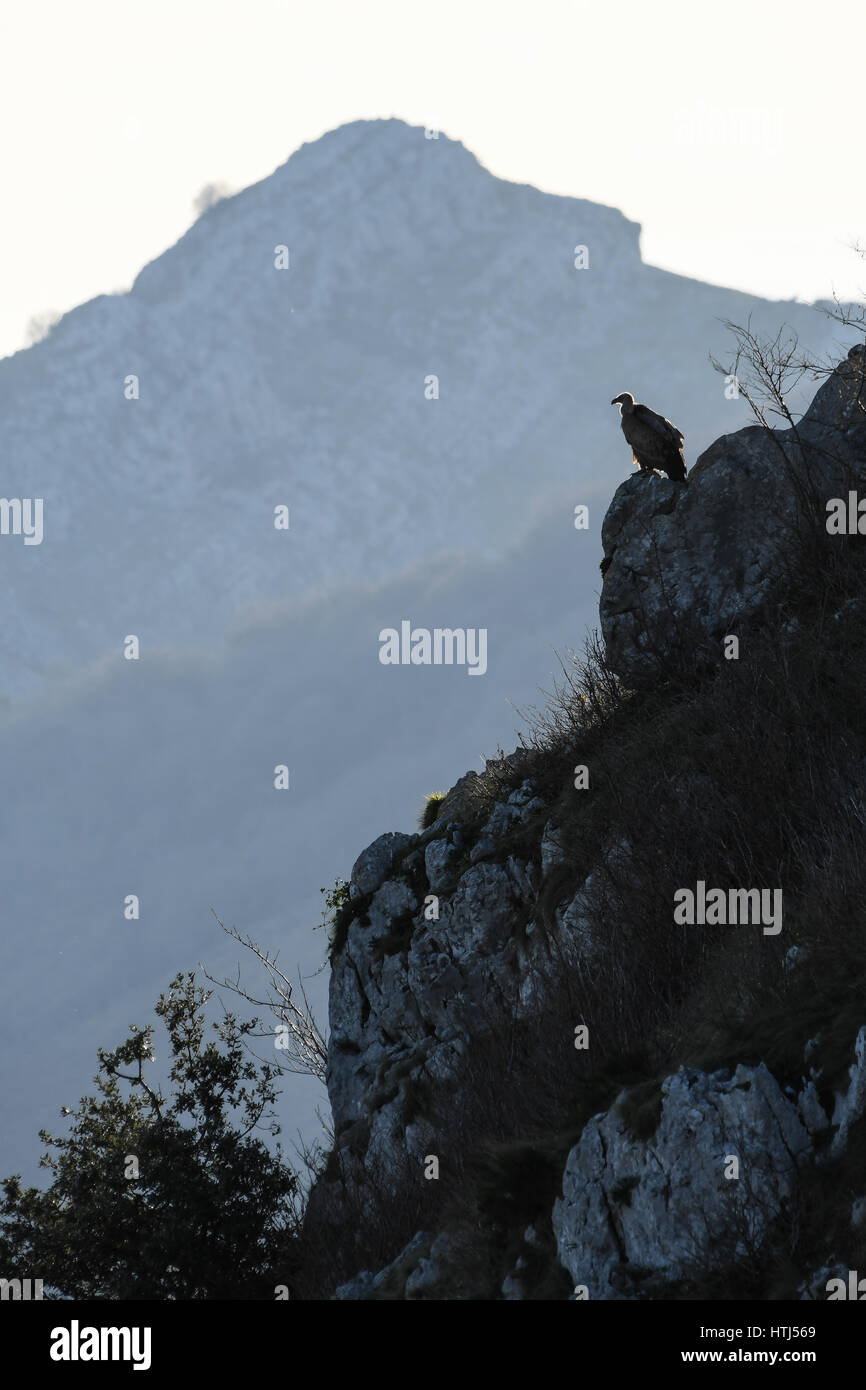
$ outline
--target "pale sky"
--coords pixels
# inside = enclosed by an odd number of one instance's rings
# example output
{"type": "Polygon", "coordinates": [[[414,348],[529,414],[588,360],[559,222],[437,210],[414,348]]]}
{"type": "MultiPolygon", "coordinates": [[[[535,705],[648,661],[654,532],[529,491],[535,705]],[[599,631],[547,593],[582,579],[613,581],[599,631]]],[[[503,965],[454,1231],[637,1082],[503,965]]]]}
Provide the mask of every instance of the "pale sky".
{"type": "Polygon", "coordinates": [[[772,297],[856,296],[866,283],[866,266],[849,248],[866,237],[862,168],[862,83],[866,9],[860,0],[734,0],[711,6],[704,0],[532,0],[239,0],[148,0],[142,5],[97,0],[7,0],[0,21],[0,113],[3,213],[0,225],[0,355],[23,346],[31,318],[68,309],[100,293],[128,287],[141,267],[175,242],[191,223],[193,199],[208,181],[239,189],[267,175],[303,143],[351,119],[397,116],[461,140],[500,177],[616,206],[643,226],[643,259],[678,272],[772,297]]]}

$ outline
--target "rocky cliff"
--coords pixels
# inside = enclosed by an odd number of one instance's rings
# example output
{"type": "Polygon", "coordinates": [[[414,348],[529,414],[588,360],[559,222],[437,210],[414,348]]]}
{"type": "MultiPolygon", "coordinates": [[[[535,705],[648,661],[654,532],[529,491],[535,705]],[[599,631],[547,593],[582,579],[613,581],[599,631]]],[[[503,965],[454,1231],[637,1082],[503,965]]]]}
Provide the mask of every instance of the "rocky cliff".
{"type": "Polygon", "coordinates": [[[698,459],[685,485],[655,474],[637,473],[620,486],[605,519],[602,532],[604,585],[600,611],[601,628],[612,665],[631,682],[655,681],[664,670],[671,645],[687,641],[718,661],[725,634],[739,631],[744,621],[789,597],[792,577],[797,574],[804,529],[811,528],[829,497],[846,496],[862,469],[864,437],[864,350],[858,345],[822,386],[800,421],[786,430],[770,431],[757,425],[717,439],[698,459]]]}
{"type": "Polygon", "coordinates": [[[857,692],[866,667],[860,539],[827,534],[826,501],[853,488],[866,470],[863,352],[856,349],[824,384],[801,422],[784,433],[752,427],[716,441],[682,484],[636,474],[619,487],[605,521],[601,623],[606,645],[574,661],[520,750],[464,777],[431,811],[421,832],[383,834],[356,861],[331,933],[329,1084],[335,1146],[312,1195],[307,1221],[311,1248],[326,1249],[332,1295],[342,1299],[473,1299],[729,1297],[823,1297],[827,1273],[857,1258],[866,1211],[866,937],[859,844],[866,818],[866,729],[857,692]],[[781,916],[676,918],[677,895],[712,884],[731,903],[742,893],[780,893],[781,916]],[[725,661],[721,644],[732,631],[741,637],[737,659],[725,661]],[[701,654],[668,679],[675,651],[701,654]]]}

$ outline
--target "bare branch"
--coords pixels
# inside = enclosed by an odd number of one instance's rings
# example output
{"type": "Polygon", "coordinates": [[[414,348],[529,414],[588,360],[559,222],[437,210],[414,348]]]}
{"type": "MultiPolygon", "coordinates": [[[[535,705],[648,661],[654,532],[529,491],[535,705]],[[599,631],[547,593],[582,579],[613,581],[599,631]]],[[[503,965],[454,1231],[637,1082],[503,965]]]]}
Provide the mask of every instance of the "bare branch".
{"type": "MultiPolygon", "coordinates": [[[[214,918],[225,932],[251,952],[264,966],[269,978],[270,988],[262,999],[253,996],[240,984],[240,966],[235,980],[217,980],[202,967],[208,980],[231,991],[257,1007],[269,1009],[279,1021],[277,1051],[281,1054],[275,1062],[280,1070],[291,1074],[312,1076],[324,1083],[328,1058],[327,1041],[318,1024],[307,996],[299,970],[298,981],[301,1003],[294,998],[295,986],[277,965],[277,957],[267,952],[249,935],[244,936],[235,928],[226,927],[214,911],[214,918]]],[[[259,1037],[273,1037],[272,1030],[252,1034],[259,1037]]]]}

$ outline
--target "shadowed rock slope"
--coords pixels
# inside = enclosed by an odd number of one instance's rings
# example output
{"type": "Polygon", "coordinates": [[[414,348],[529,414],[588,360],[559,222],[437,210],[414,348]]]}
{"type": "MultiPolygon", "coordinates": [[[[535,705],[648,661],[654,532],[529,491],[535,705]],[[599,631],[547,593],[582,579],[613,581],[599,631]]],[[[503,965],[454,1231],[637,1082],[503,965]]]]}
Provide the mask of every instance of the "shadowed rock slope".
{"type": "Polygon", "coordinates": [[[638,475],[620,485],[605,522],[601,621],[606,641],[565,662],[563,682],[530,717],[522,748],[459,780],[424,831],[383,835],[358,857],[332,927],[329,1074],[335,1143],[310,1198],[299,1296],[347,1299],[508,1299],[827,1298],[827,1281],[866,1259],[866,873],[860,848],[866,819],[866,617],[862,537],[828,534],[826,501],[856,487],[866,466],[862,353],[854,352],[824,384],[798,426],[779,434],[753,427],[715,442],[682,485],[638,475]],[[706,885],[726,907],[704,922],[675,920],[676,895],[706,885]],[[757,915],[755,888],[781,907],[778,918],[757,915]],[[740,635],[739,658],[723,660],[723,638],[740,635]]]}

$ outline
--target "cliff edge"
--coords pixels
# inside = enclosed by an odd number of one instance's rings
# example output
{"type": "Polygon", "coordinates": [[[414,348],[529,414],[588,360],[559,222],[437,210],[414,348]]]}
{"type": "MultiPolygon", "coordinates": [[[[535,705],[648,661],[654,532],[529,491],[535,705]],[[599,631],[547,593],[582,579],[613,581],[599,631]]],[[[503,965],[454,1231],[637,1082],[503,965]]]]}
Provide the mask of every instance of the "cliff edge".
{"type": "Polygon", "coordinates": [[[338,1299],[498,1299],[732,1297],[826,1298],[830,1279],[866,1255],[866,933],[861,839],[866,817],[866,722],[861,713],[866,647],[862,537],[827,530],[827,504],[865,482],[864,350],[858,348],[827,378],[801,422],[785,432],[753,427],[715,441],[682,484],[636,474],[618,488],[603,527],[602,645],[575,659],[518,751],[460,779],[421,832],[383,834],[357,858],[332,926],[328,1086],[335,1145],[313,1190],[306,1220],[310,1289],[338,1299]],[[730,634],[739,636],[735,658],[723,649],[730,634]]]}

